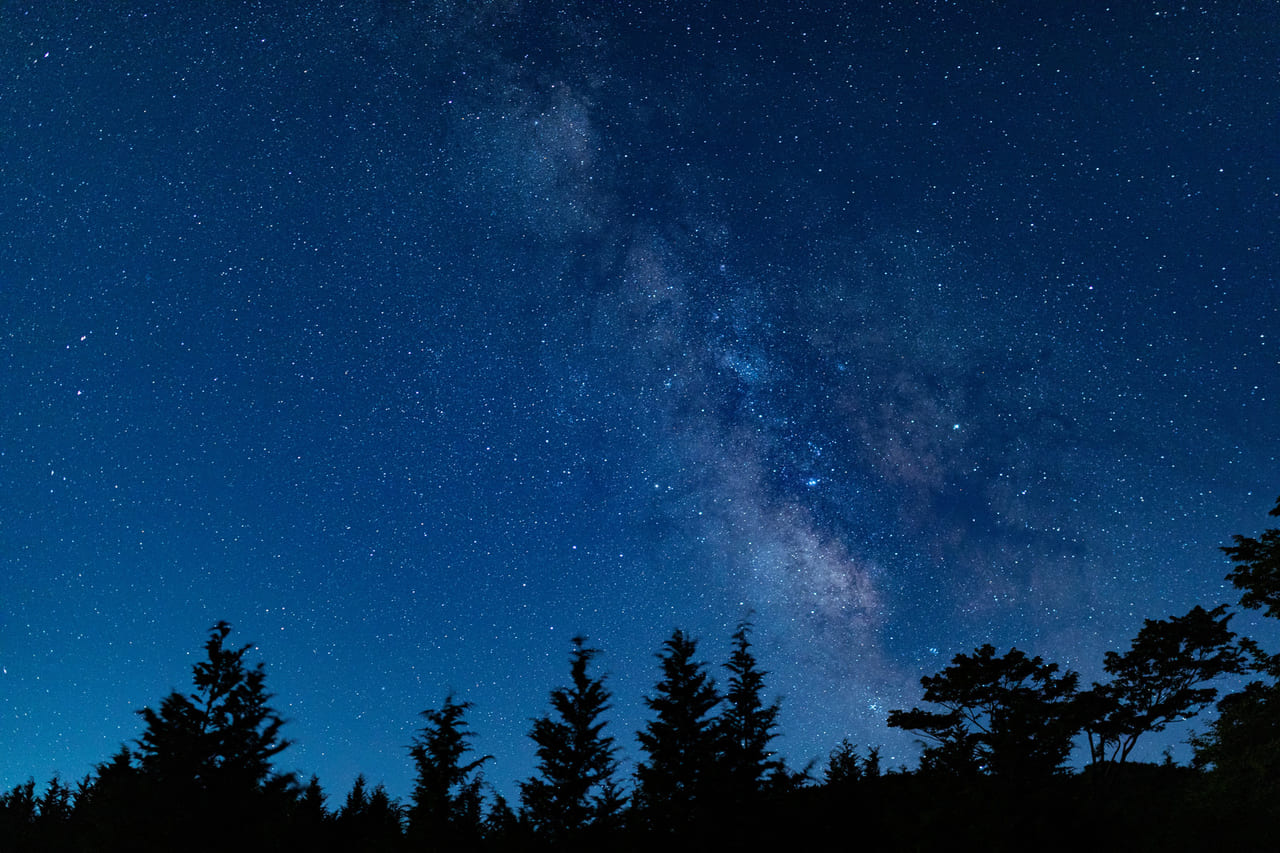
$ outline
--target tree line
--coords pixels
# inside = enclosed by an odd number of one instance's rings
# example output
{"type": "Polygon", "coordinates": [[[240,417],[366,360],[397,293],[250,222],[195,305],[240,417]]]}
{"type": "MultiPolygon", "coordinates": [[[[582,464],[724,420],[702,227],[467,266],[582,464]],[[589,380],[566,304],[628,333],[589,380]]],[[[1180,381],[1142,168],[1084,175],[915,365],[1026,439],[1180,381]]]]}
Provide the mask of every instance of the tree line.
{"type": "MultiPolygon", "coordinates": [[[[1206,844],[1269,848],[1280,805],[1280,657],[1230,630],[1231,611],[1226,604],[1144,623],[1125,651],[1106,652],[1103,668],[1109,679],[1082,689],[1079,674],[1014,648],[1000,655],[991,644],[955,656],[945,669],[921,679],[924,707],[892,710],[886,724],[918,734],[923,748],[917,768],[885,771],[877,747],[863,752],[847,740],[833,749],[822,772],[789,769],[773,749],[780,704],[766,699],[765,677],[752,648],[748,621],[734,631],[723,690],[697,651],[697,640],[676,629],[657,654],[659,678],[644,701],[652,715],[637,736],[642,757],[629,779],[620,772],[615,738],[606,731],[612,693],[591,666],[598,653],[582,636],[573,639],[568,684],[550,691],[548,710],[531,723],[537,771],[521,784],[515,805],[485,785],[483,769],[492,756],[476,754],[467,716],[472,704],[452,694],[427,711],[408,751],[416,779],[405,803],[359,776],[341,804],[329,807],[319,781],[273,770],[273,760],[290,745],[266,687],[265,665],[246,660],[252,645],[230,646],[227,622],[212,626],[189,693],[175,691],[141,712],[143,734],[73,786],[55,778],[39,792],[33,779],[0,795],[0,850],[156,851],[161,850],[623,850],[689,843],[757,849],[849,836],[890,849],[925,849],[967,836],[991,849],[1063,849],[1089,842],[1145,849],[1200,849],[1206,844]],[[1141,764],[1129,760],[1139,738],[1198,715],[1216,701],[1218,715],[1193,741],[1191,766],[1141,764]],[[1246,686],[1219,699],[1214,680],[1229,674],[1252,676],[1246,686]],[[1083,741],[1089,761],[1079,772],[1067,769],[1068,754],[1083,741]]],[[[1240,605],[1280,619],[1280,528],[1255,538],[1236,536],[1224,550],[1234,565],[1227,578],[1241,593],[1240,605]]]]}

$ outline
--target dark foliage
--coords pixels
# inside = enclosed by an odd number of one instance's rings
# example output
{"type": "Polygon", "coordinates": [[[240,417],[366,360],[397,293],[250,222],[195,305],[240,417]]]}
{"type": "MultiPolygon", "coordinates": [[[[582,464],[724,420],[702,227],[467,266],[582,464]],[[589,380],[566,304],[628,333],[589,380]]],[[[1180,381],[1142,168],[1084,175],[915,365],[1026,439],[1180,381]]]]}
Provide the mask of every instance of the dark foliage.
{"type": "Polygon", "coordinates": [[[37,820],[38,816],[37,799],[35,792],[36,785],[33,778],[0,796],[0,839],[9,839],[15,845],[28,845],[37,833],[37,820]]]}
{"type": "Polygon", "coordinates": [[[844,786],[881,775],[880,758],[880,748],[870,748],[865,759],[858,754],[858,747],[846,738],[830,753],[824,773],[823,783],[829,786],[844,786]]]}
{"type": "MultiPolygon", "coordinates": [[[[1224,696],[1218,705],[1219,716],[1204,733],[1193,739],[1196,766],[1212,771],[1208,774],[1208,798],[1214,807],[1243,827],[1260,820],[1272,823],[1280,818],[1280,655],[1263,651],[1253,640],[1242,640],[1240,646],[1254,658],[1253,670],[1264,678],[1250,682],[1243,690],[1224,696]]],[[[1280,528],[1268,528],[1259,538],[1233,536],[1234,545],[1222,548],[1235,564],[1227,578],[1242,592],[1240,605],[1262,610],[1267,617],[1280,619],[1280,528]]],[[[1268,515],[1280,518],[1280,499],[1268,515]]],[[[1268,843],[1274,843],[1274,835],[1267,835],[1268,843]]]]}
{"type": "MultiPolygon", "coordinates": [[[[1263,610],[1266,616],[1280,619],[1280,528],[1269,528],[1258,538],[1236,535],[1232,537],[1234,544],[1222,548],[1235,565],[1226,578],[1242,591],[1240,602],[1246,608],[1263,610]]],[[[1268,514],[1273,517],[1280,517],[1280,497],[1276,505],[1268,514]]]]}
{"type": "Polygon", "coordinates": [[[977,649],[973,655],[958,654],[943,672],[921,678],[925,700],[943,707],[942,711],[916,709],[891,711],[887,725],[917,732],[929,739],[923,751],[922,768],[962,776],[989,774],[1015,779],[1036,779],[1060,770],[1071,749],[1073,737],[1078,730],[1072,702],[1079,676],[1074,672],[1058,673],[1059,665],[1028,657],[1017,648],[998,658],[990,644],[977,649]]]}
{"type": "Polygon", "coordinates": [[[657,654],[661,674],[652,694],[644,699],[655,715],[637,735],[641,749],[647,757],[636,769],[636,807],[639,818],[650,828],[671,832],[687,826],[696,812],[707,805],[707,800],[718,781],[720,737],[713,712],[721,700],[705,663],[695,660],[697,642],[677,629],[657,654]]]}
{"type": "Polygon", "coordinates": [[[358,775],[334,819],[334,833],[340,849],[375,852],[399,850],[403,836],[403,813],[399,804],[388,795],[383,785],[378,784],[369,792],[367,781],[363,775],[358,775]]]}
{"type": "Polygon", "coordinates": [[[1173,721],[1190,719],[1217,697],[1217,689],[1203,685],[1224,674],[1242,673],[1245,658],[1232,642],[1236,635],[1226,627],[1231,617],[1222,604],[1208,611],[1198,605],[1185,615],[1164,620],[1147,620],[1126,653],[1106,652],[1104,668],[1114,679],[1106,684],[1096,684],[1079,700],[1093,762],[1126,760],[1142,734],[1161,731],[1173,721]]]}
{"type": "MultiPolygon", "coordinates": [[[[777,733],[778,705],[764,702],[764,673],[755,662],[745,622],[733,635],[727,694],[720,696],[694,641],[677,630],[658,653],[661,677],[647,703],[654,716],[638,735],[645,758],[636,771],[637,790],[630,811],[618,785],[614,738],[604,734],[611,693],[588,670],[597,652],[575,637],[568,686],[551,691],[551,712],[532,723],[539,772],[522,784],[519,814],[494,791],[486,812],[480,770],[490,756],[472,757],[469,704],[450,697],[432,711],[408,751],[418,776],[407,808],[360,776],[336,811],[328,811],[318,778],[303,784],[272,771],[272,760],[288,746],[266,690],[263,664],[246,665],[248,647],[227,648],[228,624],[213,626],[189,694],[174,692],[141,713],[144,732],[73,788],[55,777],[42,791],[32,779],[0,794],[0,849],[3,853],[196,851],[649,850],[659,847],[769,850],[847,845],[868,849],[926,850],[974,847],[989,851],[1112,849],[1164,851],[1276,849],[1275,827],[1280,817],[1280,657],[1231,632],[1225,605],[1146,622],[1125,652],[1107,652],[1104,667],[1113,680],[1078,694],[1076,674],[1014,649],[1001,657],[987,644],[921,681],[930,710],[891,711],[889,725],[919,732],[926,740],[918,771],[883,773],[877,748],[863,755],[847,739],[830,753],[821,785],[806,785],[807,773],[790,773],[769,747],[777,733]],[[1212,680],[1245,670],[1248,657],[1258,679],[1218,701],[1218,715],[1193,742],[1196,752],[1192,767],[1128,762],[1138,737],[1196,715],[1217,696],[1212,680]],[[1061,767],[1078,732],[1087,732],[1093,762],[1077,774],[1061,767]]],[[[1280,530],[1270,529],[1256,539],[1235,536],[1231,579],[1242,591],[1241,604],[1280,618],[1280,530]]]]}
{"type": "Polygon", "coordinates": [[[299,849],[312,851],[331,850],[333,842],[333,820],[325,805],[326,797],[318,778],[312,775],[306,785],[296,790],[282,817],[289,829],[283,835],[299,849]]]}
{"type": "Polygon", "coordinates": [[[720,741],[724,795],[733,803],[744,803],[758,796],[771,784],[782,784],[788,777],[783,762],[775,756],[769,745],[777,735],[777,718],[781,708],[777,702],[766,704],[763,697],[766,672],[760,669],[750,646],[750,623],[744,622],[739,624],[732,638],[733,642],[730,658],[724,666],[730,673],[728,688],[724,697],[724,708],[717,722],[717,730],[720,741]]]}
{"type": "Polygon", "coordinates": [[[417,773],[408,809],[408,835],[417,847],[425,849],[452,849],[466,845],[475,847],[483,833],[482,779],[478,775],[479,768],[493,757],[486,755],[471,761],[463,761],[471,749],[472,734],[464,717],[472,705],[468,702],[458,702],[450,694],[440,709],[421,712],[427,721],[409,751],[417,773]]]}
{"type": "Polygon", "coordinates": [[[290,745],[279,733],[284,721],[267,705],[271,697],[265,689],[265,672],[261,662],[247,669],[243,658],[253,645],[228,650],[223,644],[232,628],[223,620],[213,627],[205,647],[208,659],[194,665],[194,693],[188,694],[173,692],[163,699],[158,712],[147,706],[139,712],[147,725],[138,743],[139,768],[148,778],[168,788],[189,788],[211,797],[241,796],[258,788],[268,776],[272,758],[290,745]]]}
{"type": "Polygon", "coordinates": [[[542,839],[555,844],[579,844],[586,837],[606,832],[617,824],[623,803],[614,777],[617,769],[615,740],[602,732],[607,724],[602,715],[610,708],[610,695],[601,678],[591,678],[586,670],[599,651],[586,647],[584,637],[573,637],[574,648],[571,654],[571,687],[552,690],[551,697],[553,714],[535,719],[530,735],[537,747],[538,775],[521,783],[523,816],[542,839]]]}
{"type": "Polygon", "coordinates": [[[214,850],[229,846],[246,850],[269,849],[284,827],[280,818],[297,795],[296,783],[290,776],[272,776],[271,759],[290,745],[280,734],[283,721],[270,706],[263,665],[247,666],[244,659],[251,645],[233,649],[223,645],[231,629],[225,621],[212,627],[205,646],[206,659],[193,666],[193,693],[172,692],[162,700],[158,710],[147,707],[138,712],[146,724],[135,751],[123,747],[84,789],[83,808],[77,808],[85,837],[102,850],[214,850]]]}

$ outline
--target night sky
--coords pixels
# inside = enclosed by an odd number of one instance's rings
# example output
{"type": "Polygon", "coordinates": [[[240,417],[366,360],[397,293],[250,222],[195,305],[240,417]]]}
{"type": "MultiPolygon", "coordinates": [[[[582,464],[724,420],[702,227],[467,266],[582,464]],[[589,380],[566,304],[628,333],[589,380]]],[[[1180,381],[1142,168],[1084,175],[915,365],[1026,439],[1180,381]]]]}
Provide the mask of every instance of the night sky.
{"type": "Polygon", "coordinates": [[[0,785],[81,777],[142,731],[135,710],[189,684],[210,625],[223,618],[263,662],[292,746],[277,767],[320,776],[334,806],[359,771],[404,797],[417,714],[453,692],[468,701],[488,779],[508,796],[534,766],[528,725],[567,678],[571,636],[586,634],[616,696],[611,726],[630,769],[661,642],[680,626],[721,674],[733,626],[749,615],[771,693],[782,696],[780,751],[799,768],[843,739],[883,747],[887,766],[916,763],[911,735],[884,727],[887,711],[920,703],[919,678],[983,643],[1020,647],[1100,679],[1103,651],[1125,648],[1143,621],[1236,599],[1219,546],[1263,529],[1280,488],[1280,8],[1274,3],[851,3],[225,2],[180,3],[0,2],[0,785]]]}

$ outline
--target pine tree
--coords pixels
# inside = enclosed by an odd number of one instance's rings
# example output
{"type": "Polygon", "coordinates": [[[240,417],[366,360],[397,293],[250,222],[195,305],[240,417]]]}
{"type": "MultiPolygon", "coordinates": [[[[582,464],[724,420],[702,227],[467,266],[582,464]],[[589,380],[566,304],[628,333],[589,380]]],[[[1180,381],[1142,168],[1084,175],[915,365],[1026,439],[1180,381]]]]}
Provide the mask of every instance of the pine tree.
{"type": "Polygon", "coordinates": [[[356,779],[334,821],[339,850],[388,851],[398,849],[402,839],[402,811],[399,803],[388,795],[383,785],[379,784],[371,791],[367,791],[367,779],[361,773],[356,779]]]}
{"type": "Polygon", "coordinates": [[[525,825],[509,805],[507,799],[499,792],[493,790],[491,804],[484,821],[484,834],[486,842],[491,848],[498,849],[521,848],[520,837],[525,825]]]}
{"type": "Polygon", "coordinates": [[[368,803],[367,780],[363,774],[358,774],[354,781],[351,789],[348,793],[342,806],[336,814],[337,821],[355,821],[367,811],[368,803]]]}
{"type": "Polygon", "coordinates": [[[852,743],[848,738],[844,738],[841,742],[829,755],[827,765],[825,769],[823,783],[830,788],[851,784],[860,780],[880,777],[880,749],[876,747],[870,749],[865,759],[859,755],[858,746],[852,743]]]}
{"type": "Polygon", "coordinates": [[[535,719],[530,736],[537,746],[538,775],[520,784],[524,816],[543,839],[554,844],[575,843],[589,829],[602,827],[613,821],[620,804],[613,778],[617,768],[613,737],[602,734],[606,723],[602,718],[611,697],[601,678],[591,678],[586,670],[598,651],[585,646],[585,637],[573,637],[574,648],[571,657],[571,687],[554,689],[550,694],[554,714],[535,719]]]}
{"type": "Polygon", "coordinates": [[[223,794],[252,792],[264,782],[271,770],[271,759],[291,744],[279,735],[284,722],[268,704],[271,696],[265,689],[265,673],[261,662],[248,669],[243,661],[252,644],[235,649],[223,648],[231,627],[223,620],[214,625],[205,646],[208,658],[193,667],[194,693],[188,694],[173,692],[163,699],[158,712],[148,707],[139,712],[147,726],[137,745],[141,770],[158,783],[185,788],[194,787],[201,792],[223,794]]]}
{"type": "Polygon", "coordinates": [[[725,707],[718,721],[727,791],[732,799],[739,802],[751,798],[762,791],[768,779],[781,771],[784,766],[767,746],[776,737],[777,719],[780,708],[777,702],[766,705],[762,697],[766,672],[759,669],[750,645],[750,622],[741,622],[733,635],[733,648],[729,661],[723,666],[730,671],[729,688],[725,696],[725,707]]]}
{"type": "Polygon", "coordinates": [[[151,833],[152,821],[138,819],[145,805],[158,801],[152,787],[139,771],[135,754],[123,744],[110,760],[97,764],[93,772],[82,784],[75,801],[75,820],[84,828],[89,848],[110,851],[131,847],[141,850],[150,849],[146,840],[151,833]]]}
{"type": "Polygon", "coordinates": [[[92,797],[116,804],[115,815],[99,812],[103,836],[119,835],[122,826],[131,834],[149,839],[140,847],[186,849],[254,848],[261,845],[269,830],[287,820],[293,776],[271,777],[271,759],[290,745],[280,734],[283,721],[270,706],[262,663],[249,667],[244,660],[251,645],[228,649],[224,644],[232,628],[222,620],[212,627],[205,645],[206,659],[193,666],[193,693],[172,692],[161,701],[158,711],[147,706],[138,712],[146,724],[135,753],[123,749],[110,766],[102,768],[92,797]]]}
{"type": "Polygon", "coordinates": [[[422,711],[427,722],[410,748],[417,775],[408,810],[409,836],[417,844],[442,849],[451,849],[475,845],[481,836],[483,823],[481,790],[482,780],[476,773],[482,765],[493,757],[486,755],[464,764],[463,758],[471,749],[471,732],[465,720],[465,714],[472,707],[470,702],[458,702],[449,694],[440,709],[422,711]]]}
{"type": "Polygon", "coordinates": [[[21,849],[34,843],[39,806],[35,782],[33,778],[0,795],[0,840],[6,848],[21,849]]]}
{"type": "Polygon", "coordinates": [[[656,715],[637,736],[647,759],[637,767],[637,808],[648,827],[672,830],[688,825],[699,808],[705,806],[714,786],[719,757],[719,738],[713,711],[720,701],[714,681],[707,671],[706,664],[695,660],[697,642],[677,629],[658,654],[661,676],[652,695],[644,701],[656,715]]]}
{"type": "Polygon", "coordinates": [[[331,835],[332,819],[325,806],[326,796],[316,775],[312,775],[306,785],[296,790],[290,812],[288,827],[290,845],[295,849],[306,850],[315,850],[324,846],[325,842],[331,835]]]}

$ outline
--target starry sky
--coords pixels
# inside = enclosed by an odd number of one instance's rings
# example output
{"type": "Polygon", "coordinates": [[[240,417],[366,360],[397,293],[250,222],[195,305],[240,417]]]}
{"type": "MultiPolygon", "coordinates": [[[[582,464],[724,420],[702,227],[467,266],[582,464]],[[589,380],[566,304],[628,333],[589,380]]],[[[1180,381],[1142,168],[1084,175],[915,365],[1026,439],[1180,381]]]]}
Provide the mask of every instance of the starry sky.
{"type": "Polygon", "coordinates": [[[752,618],[756,652],[782,705],[780,750],[796,768],[844,739],[883,747],[887,765],[915,764],[912,736],[884,727],[886,712],[920,702],[919,678],[983,642],[1023,648],[1099,679],[1103,651],[1124,648],[1143,621],[1235,599],[1218,546],[1264,528],[1280,487],[1280,127],[1280,9],[1274,3],[768,3],[353,0],[354,2],[0,3],[0,783],[80,777],[142,731],[135,710],[188,685],[210,624],[225,618],[262,661],[293,745],[277,766],[319,776],[334,803],[360,771],[404,797],[417,715],[452,691],[467,701],[491,783],[509,796],[534,766],[528,724],[567,677],[571,636],[585,633],[616,696],[610,726],[630,767],[660,644],[677,626],[700,638],[702,657],[718,669],[738,620],[752,618]]]}

